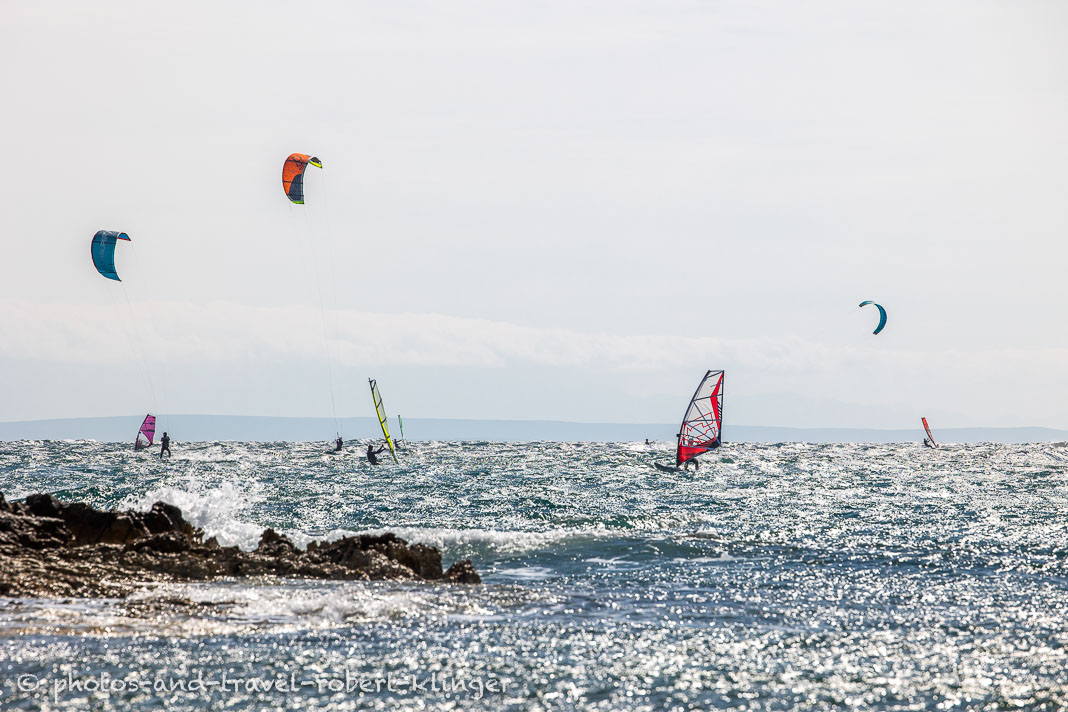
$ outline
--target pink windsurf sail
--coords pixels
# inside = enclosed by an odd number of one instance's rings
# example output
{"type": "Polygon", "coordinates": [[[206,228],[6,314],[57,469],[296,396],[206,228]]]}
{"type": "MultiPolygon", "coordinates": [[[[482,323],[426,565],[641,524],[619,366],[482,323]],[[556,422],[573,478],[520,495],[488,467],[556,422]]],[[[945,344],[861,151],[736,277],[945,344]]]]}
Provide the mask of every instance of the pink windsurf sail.
{"type": "Polygon", "coordinates": [[[687,461],[703,453],[721,446],[724,370],[709,370],[702,379],[686,411],[678,436],[676,466],[681,466],[687,461]]]}
{"type": "Polygon", "coordinates": [[[135,450],[144,449],[153,445],[156,421],[156,417],[153,414],[148,414],[142,423],[135,441],[135,450]]]}

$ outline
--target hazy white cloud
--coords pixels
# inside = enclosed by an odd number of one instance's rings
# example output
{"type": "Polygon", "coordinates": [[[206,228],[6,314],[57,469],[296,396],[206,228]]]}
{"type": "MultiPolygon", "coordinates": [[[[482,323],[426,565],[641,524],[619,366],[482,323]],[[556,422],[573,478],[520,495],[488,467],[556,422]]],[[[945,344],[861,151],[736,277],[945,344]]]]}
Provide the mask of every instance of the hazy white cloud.
{"type": "Polygon", "coordinates": [[[495,368],[525,364],[557,368],[591,368],[627,371],[647,371],[675,367],[710,353],[732,361],[748,361],[758,368],[813,368],[827,362],[828,350],[805,342],[612,334],[555,328],[538,328],[482,319],[430,314],[393,314],[294,307],[256,307],[235,303],[214,302],[202,304],[147,302],[110,308],[73,304],[35,304],[18,300],[0,300],[0,357],[61,363],[117,364],[144,353],[160,364],[193,362],[240,363],[252,356],[262,360],[323,362],[327,357],[324,335],[331,359],[340,366],[363,367],[383,364],[475,368],[495,368]]]}
{"type": "MultiPolygon", "coordinates": [[[[429,314],[326,311],[308,307],[255,307],[236,303],[122,302],[111,308],[73,304],[41,304],[0,299],[0,359],[20,370],[36,369],[64,381],[67,401],[86,384],[75,374],[130,373],[135,379],[109,379],[107,404],[121,392],[132,403],[142,402],[153,377],[171,391],[162,401],[190,412],[212,412],[218,403],[243,403],[256,412],[287,412],[278,384],[284,381],[314,415],[327,393],[324,319],[333,366],[348,404],[363,402],[359,387],[368,374],[390,373],[392,389],[411,404],[406,411],[445,417],[532,417],[669,421],[704,368],[726,368],[735,423],[792,425],[898,425],[918,409],[957,425],[998,423],[1068,425],[1063,401],[1048,394],[1068,388],[1068,349],[1052,349],[918,350],[894,348],[877,336],[863,346],[837,347],[794,337],[744,339],[628,334],[533,327],[482,319],[429,314]],[[256,383],[275,384],[270,391],[258,392],[256,383]],[[512,395],[494,391],[507,383],[512,395]]],[[[40,392],[40,385],[15,380],[9,385],[40,392]]],[[[8,403],[0,417],[12,418],[21,411],[8,403]]],[[[238,412],[242,405],[225,405],[222,412],[238,412]]],[[[100,403],[87,392],[85,403],[100,403]]]]}
{"type": "Polygon", "coordinates": [[[1068,349],[1011,349],[922,351],[830,346],[797,338],[738,339],[611,333],[532,327],[481,319],[432,314],[381,313],[299,307],[260,307],[224,302],[197,304],[155,301],[109,308],[74,304],[37,304],[11,299],[0,301],[0,358],[66,363],[119,364],[141,353],[162,364],[196,361],[217,364],[240,364],[252,356],[260,360],[322,362],[329,357],[340,367],[391,365],[474,368],[529,366],[647,372],[675,369],[696,362],[744,364],[753,371],[832,376],[846,365],[865,364],[874,371],[966,370],[992,374],[1010,369],[1046,369],[1068,365],[1068,349]]]}

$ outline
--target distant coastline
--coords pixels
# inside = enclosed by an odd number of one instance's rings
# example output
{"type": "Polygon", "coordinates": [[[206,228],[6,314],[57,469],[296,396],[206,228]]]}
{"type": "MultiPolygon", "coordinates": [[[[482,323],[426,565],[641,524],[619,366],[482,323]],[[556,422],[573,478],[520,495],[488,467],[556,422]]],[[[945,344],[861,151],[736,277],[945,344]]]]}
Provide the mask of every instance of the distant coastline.
{"type": "MultiPolygon", "coordinates": [[[[479,420],[406,417],[405,428],[409,440],[480,441],[642,442],[646,439],[662,442],[672,441],[677,430],[677,424],[590,423],[540,420],[479,420]]],[[[265,416],[175,415],[158,414],[160,430],[168,430],[176,441],[328,441],[334,438],[335,423],[331,418],[294,418],[265,416]]],[[[0,441],[59,439],[90,439],[105,442],[132,441],[143,416],[139,415],[0,422],[0,441]]],[[[865,442],[882,443],[922,441],[923,433],[917,421],[917,427],[905,429],[819,428],[729,425],[724,429],[725,442],[805,442],[818,443],[865,442]]],[[[987,442],[1014,443],[1068,441],[1068,430],[1039,427],[1004,427],[936,428],[934,433],[941,443],[987,442]]],[[[342,428],[345,438],[353,440],[381,437],[376,420],[370,417],[343,418],[342,428]]]]}

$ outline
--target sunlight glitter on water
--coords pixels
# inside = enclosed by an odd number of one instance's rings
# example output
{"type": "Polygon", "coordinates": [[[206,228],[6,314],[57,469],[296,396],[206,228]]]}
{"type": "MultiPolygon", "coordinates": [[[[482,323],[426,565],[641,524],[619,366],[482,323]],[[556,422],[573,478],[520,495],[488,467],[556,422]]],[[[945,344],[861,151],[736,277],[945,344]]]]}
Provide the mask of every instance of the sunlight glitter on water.
{"type": "MultiPolygon", "coordinates": [[[[249,676],[379,674],[419,671],[508,679],[509,691],[477,698],[462,694],[395,692],[357,696],[307,689],[294,697],[258,692],[229,697],[142,693],[108,698],[115,709],[214,709],[223,701],[237,709],[675,709],[712,707],[825,709],[1056,708],[1068,700],[1068,491],[1068,464],[1045,445],[973,445],[926,451],[916,445],[728,445],[696,475],[664,475],[650,466],[670,453],[633,444],[500,444],[420,443],[397,465],[371,468],[356,454],[325,457],[321,445],[192,444],[163,464],[116,445],[80,442],[9,443],[0,458],[0,484],[9,499],[41,490],[107,507],[146,507],[159,498],[175,502],[208,534],[248,548],[268,525],[304,544],[314,538],[387,530],[442,548],[445,562],[471,557],[487,583],[478,587],[274,581],[219,582],[152,587],[126,601],[7,601],[0,609],[3,676],[56,675],[74,669],[118,675],[238,671],[249,676]]],[[[37,709],[44,700],[6,686],[5,709],[37,709]]],[[[69,695],[46,703],[53,709],[83,709],[92,696],[69,695]]]]}

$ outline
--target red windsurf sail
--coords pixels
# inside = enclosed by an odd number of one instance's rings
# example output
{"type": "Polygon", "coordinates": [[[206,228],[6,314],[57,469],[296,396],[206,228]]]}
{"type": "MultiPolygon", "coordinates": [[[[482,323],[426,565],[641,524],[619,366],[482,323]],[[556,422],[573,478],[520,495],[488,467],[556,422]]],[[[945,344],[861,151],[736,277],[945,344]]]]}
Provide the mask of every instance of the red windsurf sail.
{"type": "Polygon", "coordinates": [[[937,446],[937,443],[936,443],[926,418],[922,416],[921,420],[925,431],[930,442],[932,446],[937,446]]]}
{"type": "Polygon", "coordinates": [[[709,370],[702,379],[693,396],[687,409],[678,434],[678,442],[676,462],[678,466],[700,454],[719,447],[722,442],[722,425],[724,370],[709,370]]]}

